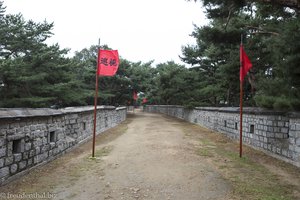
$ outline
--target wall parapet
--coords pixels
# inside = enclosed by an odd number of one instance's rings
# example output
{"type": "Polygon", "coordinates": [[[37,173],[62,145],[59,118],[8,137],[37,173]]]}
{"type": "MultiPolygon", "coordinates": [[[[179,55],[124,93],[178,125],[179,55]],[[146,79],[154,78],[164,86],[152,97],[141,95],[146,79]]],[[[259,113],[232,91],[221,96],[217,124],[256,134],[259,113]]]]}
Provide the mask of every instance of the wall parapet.
{"type": "MultiPolygon", "coordinates": [[[[262,150],[272,156],[290,163],[296,166],[300,167],[300,113],[296,112],[288,112],[274,111],[261,108],[253,108],[247,107],[243,109],[243,143],[258,149],[262,150]]],[[[194,109],[186,109],[182,106],[164,105],[148,105],[144,107],[144,111],[162,113],[188,121],[225,134],[227,136],[233,139],[239,139],[239,125],[240,121],[239,114],[239,107],[198,107],[194,109]]]]}
{"type": "MultiPolygon", "coordinates": [[[[40,108],[35,109],[27,108],[18,108],[14,109],[4,108],[0,108],[0,185],[4,184],[17,177],[27,172],[37,166],[50,161],[91,138],[93,133],[94,109],[93,105],[83,107],[72,107],[60,109],[40,108]]],[[[126,107],[97,106],[97,134],[117,125],[126,119],[126,107]]]]}

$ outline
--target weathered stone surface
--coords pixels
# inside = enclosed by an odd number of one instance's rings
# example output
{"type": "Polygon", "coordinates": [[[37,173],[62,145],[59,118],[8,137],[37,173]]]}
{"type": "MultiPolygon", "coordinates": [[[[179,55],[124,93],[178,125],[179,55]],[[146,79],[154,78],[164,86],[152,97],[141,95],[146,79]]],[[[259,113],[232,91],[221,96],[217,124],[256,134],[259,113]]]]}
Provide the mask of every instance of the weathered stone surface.
{"type": "Polygon", "coordinates": [[[4,158],[1,158],[0,161],[0,168],[4,166],[4,158]]]}
{"type": "Polygon", "coordinates": [[[8,156],[10,157],[6,157],[5,160],[5,166],[7,166],[13,163],[14,157],[12,156],[8,156]]]}
{"type": "MultiPolygon", "coordinates": [[[[68,149],[75,146],[81,141],[91,136],[91,134],[93,127],[93,106],[89,106],[87,107],[67,108],[58,110],[46,109],[0,109],[0,166],[3,175],[0,178],[0,183],[8,177],[18,172],[58,156],[68,149]],[[49,136],[51,131],[55,132],[54,138],[49,136]],[[21,140],[21,143],[13,142],[16,140],[21,140]]],[[[126,119],[126,108],[104,107],[99,106],[97,113],[98,122],[97,123],[97,133],[114,126],[126,119]],[[100,127],[106,125],[106,129],[100,127]]]]}
{"type": "Polygon", "coordinates": [[[9,175],[9,167],[2,167],[4,168],[0,168],[0,179],[9,175]]]}
{"type": "Polygon", "coordinates": [[[6,148],[3,147],[2,149],[0,146],[0,158],[6,156],[6,148]]]}
{"type": "MultiPolygon", "coordinates": [[[[257,148],[265,150],[281,156],[285,161],[287,157],[293,165],[300,167],[300,161],[296,159],[300,156],[300,113],[289,113],[273,111],[257,108],[244,108],[243,129],[243,141],[257,148]],[[249,127],[254,124],[253,128],[249,127]]],[[[182,119],[223,133],[230,138],[239,138],[239,108],[223,108],[201,107],[189,110],[181,106],[163,105],[149,105],[144,107],[144,111],[162,113],[182,119]]]]}
{"type": "Polygon", "coordinates": [[[10,173],[15,174],[16,173],[18,169],[18,165],[16,164],[14,164],[10,166],[10,173]]]}
{"type": "Polygon", "coordinates": [[[26,168],[27,164],[27,161],[21,161],[23,162],[19,162],[19,169],[22,170],[25,168],[26,168]]]}
{"type": "Polygon", "coordinates": [[[25,151],[29,151],[31,148],[32,147],[32,143],[26,143],[25,146],[25,151]]]}
{"type": "Polygon", "coordinates": [[[14,154],[14,162],[18,162],[21,161],[22,157],[22,154],[20,153],[16,154],[14,154]]]}

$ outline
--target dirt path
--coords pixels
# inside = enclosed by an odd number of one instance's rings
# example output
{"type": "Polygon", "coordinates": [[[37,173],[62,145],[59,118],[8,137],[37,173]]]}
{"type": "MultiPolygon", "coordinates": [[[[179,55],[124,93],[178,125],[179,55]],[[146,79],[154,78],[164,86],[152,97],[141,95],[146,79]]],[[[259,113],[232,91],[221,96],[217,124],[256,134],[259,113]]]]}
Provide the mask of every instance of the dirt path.
{"type": "Polygon", "coordinates": [[[8,194],[36,193],[52,195],[53,199],[150,199],[165,200],[170,199],[174,200],[213,199],[269,199],[263,197],[273,197],[271,199],[296,199],[300,193],[299,170],[289,165],[279,162],[278,170],[271,164],[277,161],[248,148],[244,148],[249,157],[241,160],[231,153],[235,149],[235,144],[225,138],[206,129],[178,120],[161,115],[140,112],[136,111],[134,115],[130,115],[127,121],[97,137],[96,159],[89,159],[91,143],[87,143],[46,165],[38,168],[20,179],[1,188],[1,192],[8,194]],[[263,165],[251,161],[258,155],[263,165]],[[267,166],[272,166],[270,171],[267,166]]]}

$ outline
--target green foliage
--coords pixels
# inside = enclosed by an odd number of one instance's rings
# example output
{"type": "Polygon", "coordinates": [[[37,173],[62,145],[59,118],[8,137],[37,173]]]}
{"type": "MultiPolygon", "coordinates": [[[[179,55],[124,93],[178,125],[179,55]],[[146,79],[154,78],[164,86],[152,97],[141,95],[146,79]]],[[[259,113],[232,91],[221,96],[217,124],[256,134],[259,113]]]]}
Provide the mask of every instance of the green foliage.
{"type": "Polygon", "coordinates": [[[192,35],[197,40],[197,45],[193,46],[188,45],[182,48],[182,60],[187,63],[192,64],[195,68],[199,68],[199,78],[202,82],[201,88],[198,92],[209,96],[214,94],[215,98],[215,103],[211,102],[210,106],[220,104],[225,101],[227,105],[239,106],[239,54],[238,50],[240,41],[240,36],[242,33],[244,46],[253,66],[244,82],[244,101],[246,105],[251,105],[255,104],[263,107],[281,110],[299,110],[300,88],[300,72],[299,68],[300,60],[300,34],[300,23],[298,9],[288,8],[281,5],[273,5],[259,1],[248,1],[232,0],[228,1],[210,0],[201,0],[206,9],[207,17],[211,20],[209,25],[200,27],[196,27],[192,35]]]}
{"type": "Polygon", "coordinates": [[[46,22],[40,23],[36,23],[32,21],[25,21],[21,14],[17,15],[4,15],[1,18],[0,41],[1,39],[0,60],[0,107],[48,107],[55,104],[67,106],[72,105],[79,105],[84,104],[81,91],[81,83],[75,78],[76,64],[64,56],[69,52],[65,49],[60,49],[58,45],[48,46],[43,42],[52,35],[51,30],[54,25],[46,22]]]}

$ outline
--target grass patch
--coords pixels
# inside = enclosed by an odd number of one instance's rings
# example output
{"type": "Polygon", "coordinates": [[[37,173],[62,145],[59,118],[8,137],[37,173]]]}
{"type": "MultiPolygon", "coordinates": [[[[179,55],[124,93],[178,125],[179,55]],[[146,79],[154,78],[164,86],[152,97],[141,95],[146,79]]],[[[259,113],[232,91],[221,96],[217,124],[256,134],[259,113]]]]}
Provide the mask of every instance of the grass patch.
{"type": "Polygon", "coordinates": [[[114,146],[106,146],[102,148],[95,151],[95,157],[101,157],[108,156],[111,151],[112,151],[113,147],[114,146]]]}
{"type": "MultiPolygon", "coordinates": [[[[294,191],[298,191],[296,184],[288,184],[282,180],[279,174],[273,172],[264,165],[260,163],[259,159],[267,159],[266,155],[262,156],[262,153],[261,153],[244,145],[244,154],[242,158],[239,157],[238,143],[231,140],[223,135],[198,126],[191,125],[190,123],[187,123],[182,126],[182,130],[184,131],[185,135],[192,139],[199,141],[199,145],[195,145],[196,154],[202,157],[202,159],[206,159],[208,164],[221,174],[221,176],[231,184],[232,188],[232,195],[233,199],[262,200],[287,200],[298,199],[294,195],[293,197],[294,191]]],[[[278,166],[276,162],[272,161],[273,164],[284,170],[289,168],[286,163],[282,164],[284,166],[278,166]]],[[[292,169],[290,173],[295,173],[292,169]]]]}
{"type": "Polygon", "coordinates": [[[201,144],[205,146],[213,146],[216,144],[210,140],[206,139],[208,138],[203,138],[201,139],[200,140],[201,144]]]}
{"type": "Polygon", "coordinates": [[[213,153],[208,149],[206,148],[200,148],[196,150],[197,155],[203,156],[206,157],[213,157],[213,153]]]}

